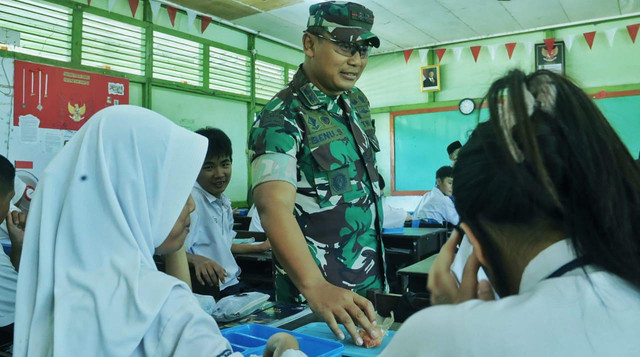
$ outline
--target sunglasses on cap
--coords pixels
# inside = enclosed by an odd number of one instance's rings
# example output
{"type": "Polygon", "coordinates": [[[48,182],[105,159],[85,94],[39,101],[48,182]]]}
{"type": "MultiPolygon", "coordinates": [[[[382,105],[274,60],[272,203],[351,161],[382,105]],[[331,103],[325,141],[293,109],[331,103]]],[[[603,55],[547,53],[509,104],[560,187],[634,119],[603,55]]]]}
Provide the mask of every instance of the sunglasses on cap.
{"type": "Polygon", "coordinates": [[[329,38],[323,35],[307,31],[304,31],[307,33],[323,39],[327,40],[335,44],[334,49],[338,54],[348,57],[352,57],[357,53],[359,53],[362,59],[368,58],[370,50],[372,46],[368,45],[359,45],[353,42],[346,42],[329,38]]]}

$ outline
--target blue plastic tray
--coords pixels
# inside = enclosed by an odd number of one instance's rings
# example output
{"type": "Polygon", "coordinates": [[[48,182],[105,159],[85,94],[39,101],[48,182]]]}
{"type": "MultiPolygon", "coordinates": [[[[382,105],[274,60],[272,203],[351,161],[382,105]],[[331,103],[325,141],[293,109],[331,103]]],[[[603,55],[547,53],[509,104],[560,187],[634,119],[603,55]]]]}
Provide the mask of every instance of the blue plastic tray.
{"type": "Polygon", "coordinates": [[[343,341],[338,340],[328,326],[323,322],[313,322],[298,328],[295,332],[318,337],[343,344],[344,347],[343,356],[354,357],[361,357],[378,356],[390,342],[396,331],[388,331],[380,346],[373,348],[367,348],[355,345],[351,340],[350,336],[347,332],[343,325],[339,325],[346,337],[343,341]]]}
{"type": "Polygon", "coordinates": [[[340,343],[335,341],[309,335],[301,333],[258,324],[247,324],[222,330],[221,332],[224,337],[228,339],[232,346],[234,352],[239,352],[246,356],[253,354],[262,355],[267,342],[268,338],[279,332],[285,332],[294,336],[298,341],[301,350],[310,357],[340,357],[345,347],[340,343]]]}
{"type": "Polygon", "coordinates": [[[383,228],[382,233],[385,234],[402,234],[404,231],[404,227],[400,227],[398,228],[383,228]]]}

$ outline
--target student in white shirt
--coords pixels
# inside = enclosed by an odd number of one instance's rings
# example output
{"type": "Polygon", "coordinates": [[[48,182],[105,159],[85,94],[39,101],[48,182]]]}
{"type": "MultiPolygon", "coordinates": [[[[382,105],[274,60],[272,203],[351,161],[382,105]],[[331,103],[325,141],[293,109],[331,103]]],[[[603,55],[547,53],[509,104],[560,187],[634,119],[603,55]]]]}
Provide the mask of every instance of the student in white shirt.
{"type": "MultiPolygon", "coordinates": [[[[17,292],[14,356],[242,356],[238,353],[232,354],[230,343],[222,337],[214,319],[203,311],[185,283],[156,270],[152,254],[172,254],[181,248],[189,229],[189,214],[194,204],[189,195],[205,155],[207,143],[202,137],[179,127],[160,115],[146,109],[129,105],[108,107],[96,113],[53,159],[44,171],[30,209],[17,292]]],[[[270,348],[272,352],[279,347],[297,348],[296,343],[287,338],[276,338],[270,348]]]]}
{"type": "Polygon", "coordinates": [[[453,186],[453,168],[449,166],[443,166],[436,171],[436,185],[434,189],[424,195],[413,213],[413,219],[423,219],[430,223],[444,224],[446,221],[456,226],[459,222],[459,216],[457,212],[452,198],[453,186]]]}
{"type": "Polygon", "coordinates": [[[455,141],[453,142],[447,146],[447,153],[451,162],[451,166],[454,167],[458,156],[458,154],[462,145],[459,141],[455,141]]]}
{"type": "Polygon", "coordinates": [[[239,293],[252,289],[240,280],[240,269],[235,260],[233,253],[250,253],[261,252],[271,248],[268,241],[258,245],[242,244],[233,244],[233,239],[237,233],[233,230],[233,214],[230,200],[224,193],[230,181],[232,172],[232,149],[231,142],[227,135],[219,129],[205,128],[195,132],[208,139],[208,150],[203,164],[192,192],[192,196],[196,203],[196,210],[191,214],[192,228],[186,240],[187,258],[190,264],[194,266],[196,279],[201,285],[218,286],[222,297],[239,293]]]}
{"type": "Polygon", "coordinates": [[[538,71],[528,76],[516,69],[492,85],[487,97],[490,113],[489,122],[479,124],[460,153],[454,171],[456,205],[461,218],[460,226],[474,247],[458,287],[449,269],[461,234],[456,232],[442,250],[431,270],[428,284],[433,304],[446,304],[428,308],[414,315],[404,323],[381,356],[640,356],[640,176],[640,171],[623,143],[591,99],[568,79],[548,71],[538,71]],[[482,264],[501,299],[494,301],[483,301],[475,298],[489,298],[491,294],[487,282],[477,283],[476,273],[482,264]]]}

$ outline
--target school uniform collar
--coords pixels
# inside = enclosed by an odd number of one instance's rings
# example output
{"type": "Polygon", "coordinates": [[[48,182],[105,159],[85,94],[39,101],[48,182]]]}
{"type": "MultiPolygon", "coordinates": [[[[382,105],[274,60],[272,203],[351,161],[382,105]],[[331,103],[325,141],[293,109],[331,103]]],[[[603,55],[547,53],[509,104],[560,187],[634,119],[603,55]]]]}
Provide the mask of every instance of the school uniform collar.
{"type": "Polygon", "coordinates": [[[343,111],[338,103],[338,99],[341,98],[346,101],[348,101],[348,95],[352,90],[348,90],[337,96],[331,96],[324,93],[319,88],[309,81],[300,65],[299,69],[294,76],[292,83],[294,90],[295,90],[300,101],[303,105],[311,110],[316,110],[322,108],[326,109],[329,113],[333,114],[342,115],[343,111]]]}
{"type": "Polygon", "coordinates": [[[519,293],[524,293],[533,290],[536,284],[542,281],[559,268],[565,264],[573,260],[577,257],[569,238],[553,244],[538,254],[526,267],[523,273],[520,284],[519,293]]]}
{"type": "Polygon", "coordinates": [[[223,193],[222,195],[221,193],[221,198],[219,199],[207,191],[197,182],[196,182],[194,187],[199,191],[200,191],[210,204],[217,202],[222,205],[231,206],[231,202],[229,198],[223,193]]]}

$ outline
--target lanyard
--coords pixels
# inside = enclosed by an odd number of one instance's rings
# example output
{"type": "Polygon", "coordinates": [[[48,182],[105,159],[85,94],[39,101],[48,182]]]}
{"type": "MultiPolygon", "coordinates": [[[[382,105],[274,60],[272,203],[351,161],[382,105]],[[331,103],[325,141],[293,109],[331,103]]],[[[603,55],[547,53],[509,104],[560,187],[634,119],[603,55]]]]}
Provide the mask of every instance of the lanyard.
{"type": "Polygon", "coordinates": [[[581,267],[585,266],[587,263],[587,259],[584,257],[579,257],[565,264],[559,268],[551,274],[546,278],[544,279],[548,279],[562,276],[563,275],[568,272],[581,267]]]}

